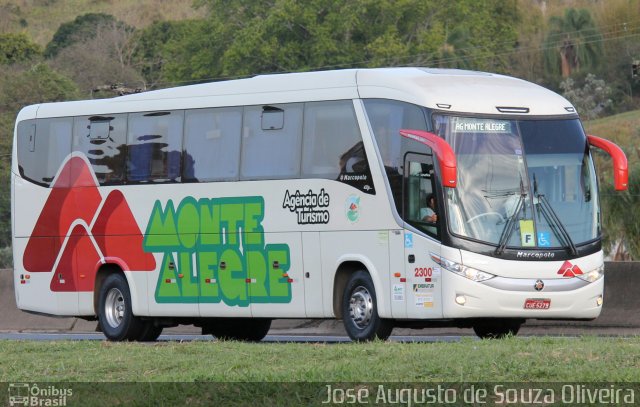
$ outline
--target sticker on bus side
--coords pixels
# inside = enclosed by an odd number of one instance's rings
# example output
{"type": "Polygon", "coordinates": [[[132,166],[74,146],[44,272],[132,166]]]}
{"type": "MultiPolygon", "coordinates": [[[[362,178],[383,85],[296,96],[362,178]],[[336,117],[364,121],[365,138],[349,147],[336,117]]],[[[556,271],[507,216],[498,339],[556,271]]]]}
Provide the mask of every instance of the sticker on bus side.
{"type": "Polygon", "coordinates": [[[294,192],[286,190],[282,205],[283,209],[289,209],[290,212],[295,212],[297,223],[301,225],[312,224],[328,224],[330,219],[329,211],[323,208],[328,208],[330,203],[330,195],[322,188],[319,193],[314,193],[311,189],[306,193],[301,193],[299,189],[294,192]]]}
{"type": "Polygon", "coordinates": [[[404,292],[404,285],[400,284],[394,284],[393,287],[393,300],[396,301],[404,301],[405,297],[404,292]]]}
{"type": "Polygon", "coordinates": [[[155,293],[157,303],[192,303],[196,302],[217,303],[222,302],[227,305],[245,307],[253,303],[290,303],[292,298],[291,281],[287,273],[290,266],[290,250],[287,244],[265,244],[265,234],[261,223],[264,218],[264,198],[256,196],[206,199],[184,198],[175,210],[171,199],[163,206],[159,199],[154,205],[144,238],[144,251],[164,254],[155,293]]]}
{"type": "Polygon", "coordinates": [[[27,272],[52,272],[52,277],[49,287],[52,292],[93,292],[97,271],[96,264],[101,264],[105,258],[120,259],[126,271],[143,272],[155,270],[156,265],[153,255],[144,252],[142,248],[142,233],[123,193],[117,189],[110,190],[104,197],[90,162],[84,154],[74,152],[65,159],[51,185],[49,193],[25,248],[22,261],[27,272]]]}
{"type": "Polygon", "coordinates": [[[352,223],[356,223],[359,219],[361,214],[360,209],[360,197],[355,195],[350,195],[345,202],[345,211],[347,219],[352,223]]]}

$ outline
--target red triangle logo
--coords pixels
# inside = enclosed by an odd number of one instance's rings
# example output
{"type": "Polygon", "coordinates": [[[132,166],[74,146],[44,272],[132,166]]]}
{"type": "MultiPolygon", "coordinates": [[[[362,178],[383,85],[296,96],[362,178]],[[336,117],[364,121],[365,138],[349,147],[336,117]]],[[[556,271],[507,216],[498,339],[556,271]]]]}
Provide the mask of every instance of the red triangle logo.
{"type": "Polygon", "coordinates": [[[565,261],[557,273],[558,274],[562,275],[564,277],[571,278],[583,274],[582,270],[576,265],[574,265],[568,261],[565,261]]]}
{"type": "Polygon", "coordinates": [[[576,265],[575,264],[572,268],[572,271],[574,275],[580,275],[584,274],[580,268],[576,265]]]}
{"type": "Polygon", "coordinates": [[[55,292],[60,292],[93,291],[94,287],[96,271],[100,263],[101,257],[97,250],[86,229],[83,225],[77,225],[73,230],[71,235],[67,241],[58,264],[54,271],[50,286],[51,290],[55,292]]]}
{"type": "Polygon", "coordinates": [[[23,264],[26,270],[32,272],[50,272],[53,267],[57,254],[72,223],[78,219],[84,220],[88,224],[90,224],[102,200],[91,169],[85,160],[79,157],[73,157],[66,161],[52,188],[29,239],[23,257],[23,264]]]}
{"type": "Polygon", "coordinates": [[[110,257],[126,263],[120,265],[127,270],[150,271],[156,268],[155,259],[152,254],[143,251],[143,237],[129,206],[120,190],[113,190],[106,199],[92,229],[92,233],[100,249],[108,261],[110,257]]]}

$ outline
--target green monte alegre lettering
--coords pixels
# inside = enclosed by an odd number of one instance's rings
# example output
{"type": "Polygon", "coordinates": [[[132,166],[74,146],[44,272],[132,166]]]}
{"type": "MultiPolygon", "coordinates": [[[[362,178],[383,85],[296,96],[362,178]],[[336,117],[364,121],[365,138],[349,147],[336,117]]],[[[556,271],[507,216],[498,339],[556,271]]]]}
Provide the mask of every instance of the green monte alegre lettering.
{"type": "Polygon", "coordinates": [[[264,218],[264,199],[260,197],[205,198],[197,200],[188,196],[175,208],[173,201],[168,199],[164,208],[159,200],[155,202],[148,224],[143,243],[145,252],[163,253],[163,259],[154,297],[158,303],[224,303],[228,305],[245,307],[252,303],[287,303],[291,301],[292,292],[287,273],[290,266],[290,250],[287,244],[265,244],[264,230],[261,223],[264,218]]]}

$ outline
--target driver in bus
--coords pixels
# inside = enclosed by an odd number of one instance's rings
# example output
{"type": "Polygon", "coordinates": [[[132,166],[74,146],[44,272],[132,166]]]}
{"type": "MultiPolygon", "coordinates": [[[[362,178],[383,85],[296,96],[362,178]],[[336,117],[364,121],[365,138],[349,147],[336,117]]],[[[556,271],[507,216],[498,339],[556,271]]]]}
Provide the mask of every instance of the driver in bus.
{"type": "Polygon", "coordinates": [[[435,198],[433,194],[429,194],[426,199],[427,207],[420,208],[420,220],[431,223],[437,223],[437,215],[435,211],[435,198]]]}

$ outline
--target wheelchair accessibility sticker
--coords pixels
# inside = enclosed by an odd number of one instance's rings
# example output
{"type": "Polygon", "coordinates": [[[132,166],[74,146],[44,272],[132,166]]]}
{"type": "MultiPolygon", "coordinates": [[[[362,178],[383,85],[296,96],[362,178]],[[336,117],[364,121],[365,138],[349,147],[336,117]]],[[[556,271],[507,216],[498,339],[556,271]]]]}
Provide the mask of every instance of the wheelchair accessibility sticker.
{"type": "Polygon", "coordinates": [[[413,235],[410,233],[406,233],[404,236],[405,248],[413,248],[413,235]]]}

